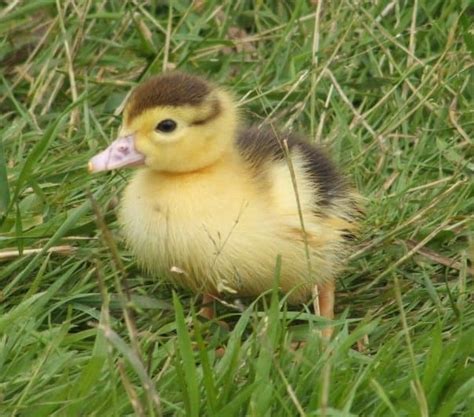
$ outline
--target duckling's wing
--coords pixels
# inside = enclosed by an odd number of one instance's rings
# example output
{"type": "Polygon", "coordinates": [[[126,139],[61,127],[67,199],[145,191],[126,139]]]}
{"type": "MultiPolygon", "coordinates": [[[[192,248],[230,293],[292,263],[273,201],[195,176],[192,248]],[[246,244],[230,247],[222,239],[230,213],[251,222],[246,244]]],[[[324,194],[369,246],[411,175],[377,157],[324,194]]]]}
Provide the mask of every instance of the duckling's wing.
{"type": "Polygon", "coordinates": [[[241,131],[238,136],[237,145],[240,153],[257,173],[263,172],[269,163],[283,160],[293,155],[296,150],[304,161],[304,168],[318,195],[319,205],[324,206],[329,206],[336,200],[344,197],[349,188],[345,179],[338,171],[333,163],[322,149],[310,144],[300,137],[294,134],[278,132],[265,127],[261,128],[254,126],[241,131]],[[289,151],[289,156],[286,151],[285,141],[289,151]]]}

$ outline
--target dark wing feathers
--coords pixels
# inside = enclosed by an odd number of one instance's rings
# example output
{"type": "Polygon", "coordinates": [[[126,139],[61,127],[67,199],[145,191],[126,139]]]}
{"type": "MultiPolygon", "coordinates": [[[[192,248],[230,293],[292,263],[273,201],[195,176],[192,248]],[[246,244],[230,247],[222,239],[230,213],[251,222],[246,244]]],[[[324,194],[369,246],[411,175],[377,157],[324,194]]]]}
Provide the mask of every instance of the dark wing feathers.
{"type": "Polygon", "coordinates": [[[320,204],[324,206],[330,205],[333,200],[344,195],[348,188],[345,179],[338,171],[335,166],[323,150],[311,144],[294,134],[282,133],[275,132],[268,128],[260,128],[253,126],[240,132],[237,141],[238,149],[243,156],[253,167],[257,169],[267,162],[272,161],[283,160],[286,158],[283,146],[283,141],[286,140],[290,154],[296,149],[301,153],[305,161],[307,173],[315,184],[320,198],[320,204]]]}

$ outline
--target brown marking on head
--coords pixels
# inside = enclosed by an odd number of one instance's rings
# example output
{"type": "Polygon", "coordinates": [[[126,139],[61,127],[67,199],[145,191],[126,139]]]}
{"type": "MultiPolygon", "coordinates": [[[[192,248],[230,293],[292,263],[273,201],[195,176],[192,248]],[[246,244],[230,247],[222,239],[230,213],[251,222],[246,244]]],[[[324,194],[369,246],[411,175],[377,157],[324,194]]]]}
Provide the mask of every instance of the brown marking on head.
{"type": "Polygon", "coordinates": [[[128,102],[126,115],[128,124],[136,117],[146,110],[158,106],[179,106],[186,105],[197,106],[203,103],[213,88],[203,79],[195,76],[179,72],[169,72],[151,78],[142,84],[135,88],[128,102]]]}

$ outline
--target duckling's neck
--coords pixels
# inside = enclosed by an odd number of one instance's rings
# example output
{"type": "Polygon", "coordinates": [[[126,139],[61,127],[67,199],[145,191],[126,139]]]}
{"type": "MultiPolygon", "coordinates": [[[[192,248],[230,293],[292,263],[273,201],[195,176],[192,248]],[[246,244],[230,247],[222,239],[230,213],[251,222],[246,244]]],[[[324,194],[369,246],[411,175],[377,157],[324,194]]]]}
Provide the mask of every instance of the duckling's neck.
{"type": "Polygon", "coordinates": [[[138,177],[154,190],[151,194],[155,196],[160,195],[160,198],[165,200],[169,198],[173,200],[178,197],[174,194],[184,195],[188,197],[195,196],[191,199],[207,198],[211,198],[207,193],[222,195],[231,188],[234,195],[238,194],[235,190],[239,188],[238,184],[245,178],[241,157],[238,152],[230,151],[224,153],[216,160],[211,164],[192,170],[184,172],[168,171],[159,171],[147,168],[138,173],[138,177]]]}

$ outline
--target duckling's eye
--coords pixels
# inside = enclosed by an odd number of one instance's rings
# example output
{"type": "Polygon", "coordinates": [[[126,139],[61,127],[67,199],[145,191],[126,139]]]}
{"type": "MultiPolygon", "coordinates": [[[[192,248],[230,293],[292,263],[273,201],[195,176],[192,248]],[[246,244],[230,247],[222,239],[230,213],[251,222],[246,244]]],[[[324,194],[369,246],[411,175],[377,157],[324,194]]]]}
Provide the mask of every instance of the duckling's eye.
{"type": "Polygon", "coordinates": [[[177,128],[177,124],[174,120],[170,119],[166,119],[159,122],[156,127],[156,130],[164,133],[168,133],[173,131],[177,128]]]}

